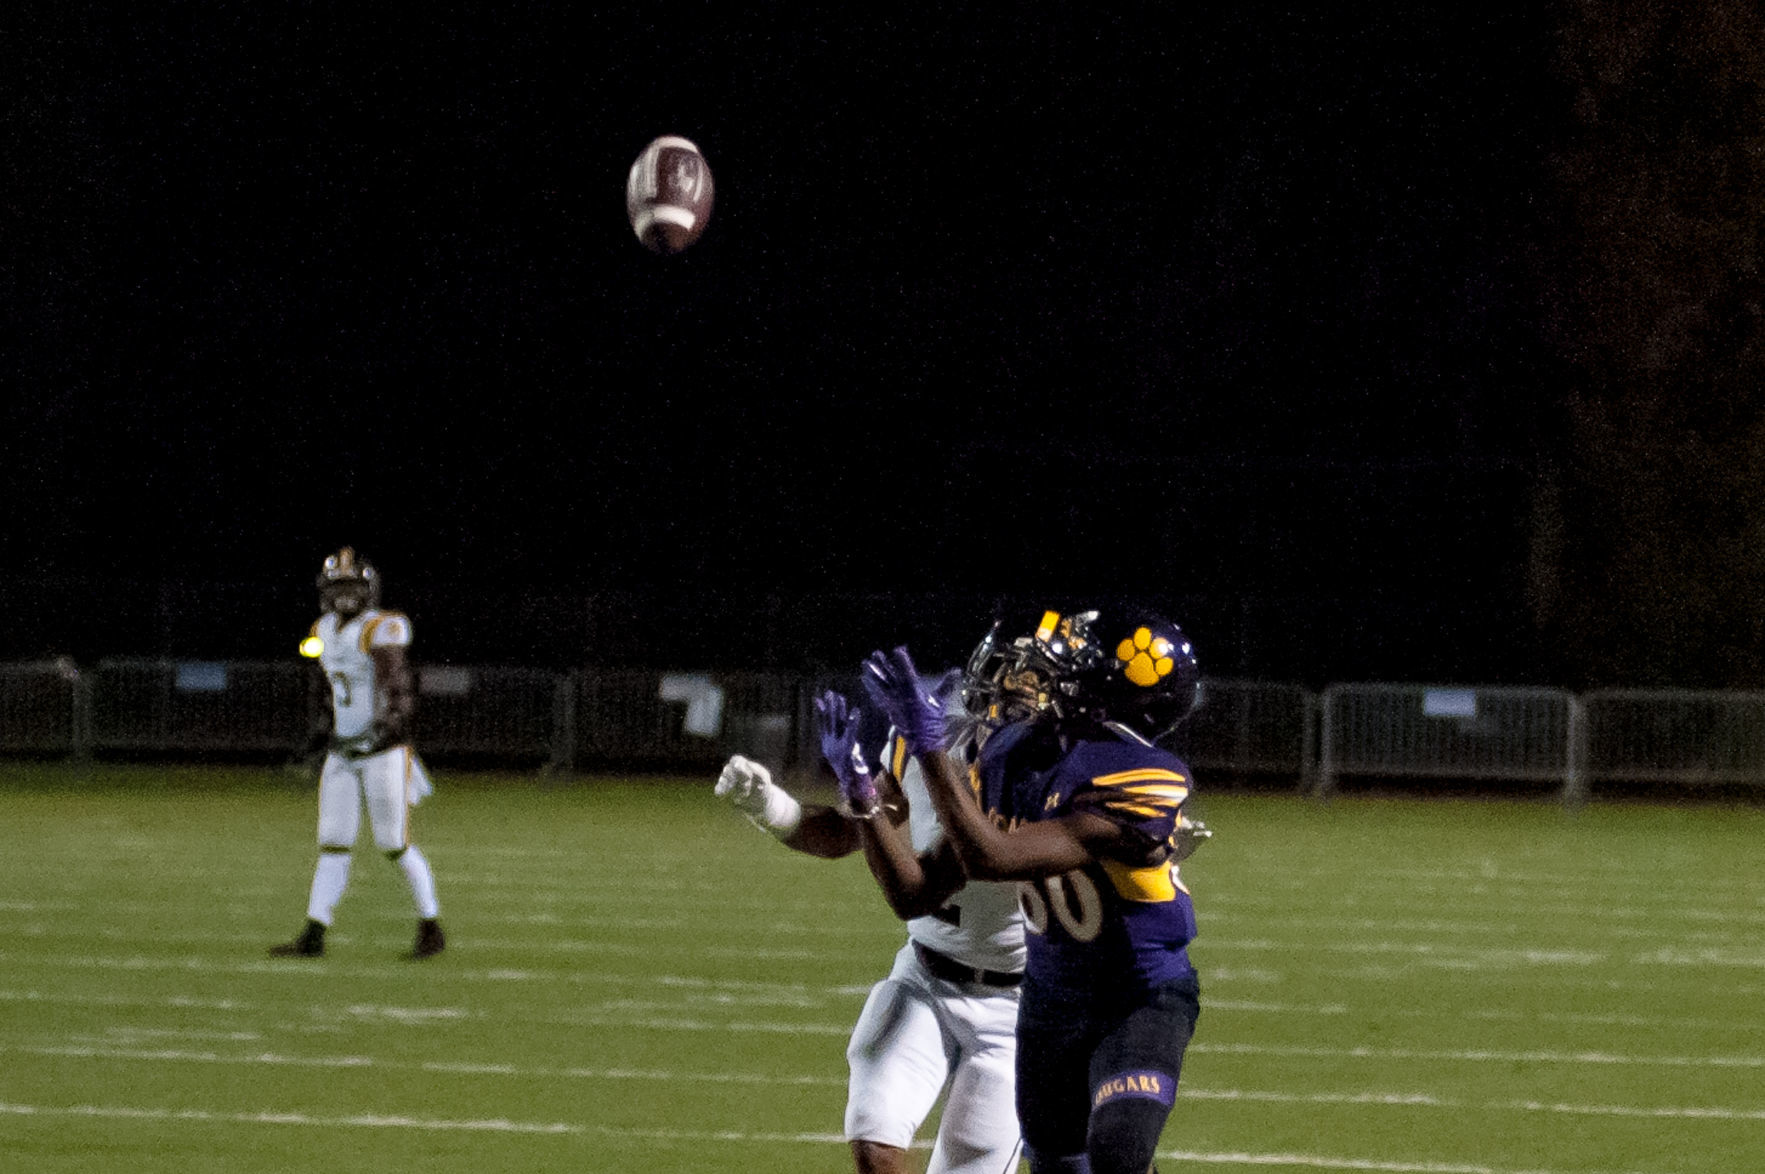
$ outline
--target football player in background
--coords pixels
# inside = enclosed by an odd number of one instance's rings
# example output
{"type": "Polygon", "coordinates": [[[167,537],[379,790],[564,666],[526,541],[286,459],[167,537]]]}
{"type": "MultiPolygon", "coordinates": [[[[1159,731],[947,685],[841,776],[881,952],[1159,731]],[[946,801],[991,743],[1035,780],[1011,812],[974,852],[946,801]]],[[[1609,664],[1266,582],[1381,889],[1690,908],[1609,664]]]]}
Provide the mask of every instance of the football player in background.
{"type": "Polygon", "coordinates": [[[329,739],[319,782],[318,857],[310,892],[306,925],[294,940],[270,948],[274,956],[317,957],[325,953],[325,935],[347,884],[365,800],[375,844],[400,869],[410,887],[418,919],[414,945],[407,957],[419,960],[442,952],[445,944],[432,869],[422,852],[409,838],[409,810],[429,789],[410,742],[416,694],[406,651],[413,635],[406,615],[379,607],[379,580],[373,568],[347,546],[326,559],[317,580],[322,614],[300,649],[322,672],[330,703],[319,710],[328,720],[318,734],[329,739]]]}
{"type": "Polygon", "coordinates": [[[1177,626],[1148,612],[1063,614],[1050,611],[1022,635],[994,630],[975,651],[964,677],[965,700],[996,728],[968,773],[946,754],[945,701],[924,691],[904,647],[865,661],[865,688],[902,733],[925,771],[933,806],[971,880],[1021,882],[1028,921],[1028,954],[1018,1029],[1017,1104],[1032,1174],[1148,1174],[1176,1092],[1182,1061],[1199,1013],[1199,986],[1186,949],[1196,932],[1194,909],[1176,867],[1208,833],[1183,812],[1194,787],[1186,764],[1152,744],[1189,714],[1198,696],[1198,670],[1190,643],[1177,626]]]}
{"type": "MultiPolygon", "coordinates": [[[[736,755],[724,767],[714,790],[793,850],[831,859],[862,851],[892,910],[907,923],[907,938],[888,976],[872,988],[848,1043],[849,1092],[844,1125],[858,1174],[906,1174],[911,1141],[945,1088],[948,1093],[926,1174],[1012,1174],[1017,1168],[1021,1140],[1013,1100],[1015,1032],[1023,957],[1022,919],[1014,886],[968,881],[936,822],[919,768],[908,756],[905,743],[891,732],[881,741],[861,735],[861,712],[830,691],[816,701],[822,750],[839,782],[840,807],[801,804],[773,782],[765,766],[736,755]]],[[[962,754],[975,727],[954,735],[953,753],[962,754]]]]}

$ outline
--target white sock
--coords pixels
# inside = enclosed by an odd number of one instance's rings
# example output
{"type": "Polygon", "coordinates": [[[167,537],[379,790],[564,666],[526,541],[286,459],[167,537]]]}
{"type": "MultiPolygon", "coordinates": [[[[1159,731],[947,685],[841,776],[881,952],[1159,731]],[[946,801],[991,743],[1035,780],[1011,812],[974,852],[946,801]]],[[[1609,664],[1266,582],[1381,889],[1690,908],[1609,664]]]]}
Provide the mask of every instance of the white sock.
{"type": "Polygon", "coordinates": [[[439,909],[432,870],[417,845],[411,844],[398,858],[399,865],[405,876],[410,887],[419,917],[425,919],[432,919],[438,917],[439,909]]]}
{"type": "Polygon", "coordinates": [[[335,909],[347,887],[352,857],[349,852],[321,851],[315,870],[309,899],[308,918],[328,927],[332,922],[335,909]]]}

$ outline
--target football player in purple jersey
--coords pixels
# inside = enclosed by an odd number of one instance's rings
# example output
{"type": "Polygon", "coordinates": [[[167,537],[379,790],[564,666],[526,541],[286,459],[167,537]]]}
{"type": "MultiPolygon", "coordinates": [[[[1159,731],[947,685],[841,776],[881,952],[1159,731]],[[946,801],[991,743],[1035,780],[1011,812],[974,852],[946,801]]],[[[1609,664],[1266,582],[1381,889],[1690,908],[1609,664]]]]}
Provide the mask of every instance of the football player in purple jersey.
{"type": "Polygon", "coordinates": [[[1186,948],[1196,933],[1194,908],[1177,866],[1209,832],[1184,813],[1194,787],[1186,764],[1153,743],[1186,717],[1198,699],[1198,668],[1190,642],[1177,626],[1151,612],[1048,612],[1021,634],[996,627],[975,651],[964,676],[964,702],[994,729],[967,778],[943,751],[945,721],[939,701],[921,688],[906,649],[875,653],[865,664],[865,688],[907,739],[926,776],[935,811],[971,880],[1017,881],[1028,924],[1028,953],[1018,1026],[1017,1107],[1033,1174],[1147,1174],[1173,1103],[1183,1058],[1199,1013],[1199,985],[1186,948]]]}

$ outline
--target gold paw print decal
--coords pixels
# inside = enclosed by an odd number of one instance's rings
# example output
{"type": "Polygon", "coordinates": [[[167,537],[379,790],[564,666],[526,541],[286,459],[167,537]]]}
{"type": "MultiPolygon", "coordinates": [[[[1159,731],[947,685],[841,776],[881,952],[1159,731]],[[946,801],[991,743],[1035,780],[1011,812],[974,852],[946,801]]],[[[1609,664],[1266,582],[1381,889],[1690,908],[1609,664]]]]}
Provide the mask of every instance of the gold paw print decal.
{"type": "Polygon", "coordinates": [[[1117,659],[1125,663],[1124,675],[1134,684],[1143,687],[1153,686],[1174,670],[1175,662],[1171,656],[1172,644],[1163,637],[1155,637],[1148,627],[1141,626],[1129,638],[1123,639],[1116,650],[1117,659]]]}

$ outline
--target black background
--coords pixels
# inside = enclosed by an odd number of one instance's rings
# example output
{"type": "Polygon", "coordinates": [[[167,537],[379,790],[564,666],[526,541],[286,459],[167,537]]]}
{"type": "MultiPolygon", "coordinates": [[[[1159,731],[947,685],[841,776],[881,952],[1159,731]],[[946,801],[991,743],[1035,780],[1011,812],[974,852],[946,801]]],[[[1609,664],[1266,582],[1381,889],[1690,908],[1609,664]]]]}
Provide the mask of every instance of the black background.
{"type": "Polygon", "coordinates": [[[318,561],[346,542],[376,563],[430,658],[527,663],[671,663],[685,668],[849,664],[879,642],[905,640],[959,657],[1004,602],[1152,599],[1195,634],[1208,672],[1276,677],[1525,680],[1547,671],[1530,642],[1524,600],[1533,474],[1555,403],[1530,266],[1540,239],[1539,164],[1565,103],[1550,85],[1543,15],[1485,6],[994,6],[947,4],[899,14],[722,5],[441,5],[394,16],[343,6],[208,3],[123,12],[72,6],[7,38],[6,351],[18,377],[3,409],[0,599],[11,624],[0,654],[281,656],[310,620],[318,561]],[[694,138],[715,172],[718,202],[705,237],[682,257],[652,257],[631,236],[622,207],[626,168],[661,133],[694,138]]]}

